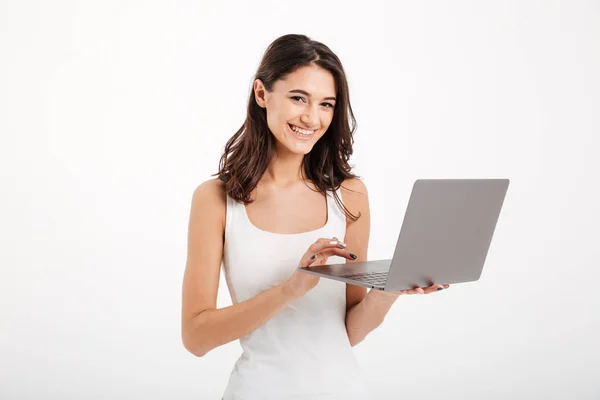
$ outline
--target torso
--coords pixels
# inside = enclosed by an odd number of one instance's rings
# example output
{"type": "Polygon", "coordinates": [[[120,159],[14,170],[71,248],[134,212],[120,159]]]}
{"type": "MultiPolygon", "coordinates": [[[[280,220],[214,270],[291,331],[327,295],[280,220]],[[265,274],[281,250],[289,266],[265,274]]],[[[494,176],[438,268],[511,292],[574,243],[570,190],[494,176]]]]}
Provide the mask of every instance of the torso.
{"type": "MultiPolygon", "coordinates": [[[[346,285],[342,282],[322,278],[312,290],[286,307],[261,326],[239,340],[243,351],[232,370],[224,395],[225,400],[241,398],[255,400],[296,398],[325,399],[337,398],[354,399],[366,399],[366,391],[358,364],[354,356],[345,326],[346,308],[346,285]]],[[[336,237],[345,240],[346,218],[335,202],[330,191],[327,196],[314,191],[302,184],[284,189],[262,184],[249,196],[255,201],[246,207],[226,195],[226,218],[223,255],[223,271],[233,304],[244,302],[285,281],[295,272],[298,261],[309,246],[321,237],[336,237]]],[[[328,263],[344,263],[345,259],[335,256],[329,258],[328,263]]]]}

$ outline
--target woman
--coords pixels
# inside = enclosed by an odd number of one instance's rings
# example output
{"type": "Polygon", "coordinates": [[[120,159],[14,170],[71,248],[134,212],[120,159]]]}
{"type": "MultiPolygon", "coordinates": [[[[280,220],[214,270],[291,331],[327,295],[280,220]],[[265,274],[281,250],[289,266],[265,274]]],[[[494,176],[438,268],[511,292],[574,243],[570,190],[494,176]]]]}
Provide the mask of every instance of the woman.
{"type": "Polygon", "coordinates": [[[366,261],[370,226],[369,204],[366,186],[352,173],[348,162],[352,149],[355,122],[350,103],[347,80],[340,60],[328,47],[303,35],[285,35],[274,41],[266,51],[257,72],[248,104],[246,122],[226,144],[217,179],[204,182],[194,191],[189,226],[188,258],[183,282],[182,339],[187,350],[199,357],[219,346],[239,338],[243,351],[231,374],[223,399],[351,399],[368,397],[351,349],[379,324],[400,294],[430,293],[448,285],[440,285],[388,293],[325,279],[301,272],[297,268],[337,262],[366,261]],[[233,306],[215,309],[222,261],[233,306]]]}

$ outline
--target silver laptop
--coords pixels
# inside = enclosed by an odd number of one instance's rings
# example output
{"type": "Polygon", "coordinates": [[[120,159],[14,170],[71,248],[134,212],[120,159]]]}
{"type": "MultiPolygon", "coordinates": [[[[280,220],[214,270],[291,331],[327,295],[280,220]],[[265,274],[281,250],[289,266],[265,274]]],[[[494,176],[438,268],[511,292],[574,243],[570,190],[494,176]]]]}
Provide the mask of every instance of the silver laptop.
{"type": "Polygon", "coordinates": [[[419,179],[414,184],[392,259],[379,260],[341,264],[333,264],[299,269],[304,272],[378,290],[393,291],[429,286],[433,284],[450,284],[476,281],[480,278],[499,216],[509,184],[509,179],[419,179]]]}

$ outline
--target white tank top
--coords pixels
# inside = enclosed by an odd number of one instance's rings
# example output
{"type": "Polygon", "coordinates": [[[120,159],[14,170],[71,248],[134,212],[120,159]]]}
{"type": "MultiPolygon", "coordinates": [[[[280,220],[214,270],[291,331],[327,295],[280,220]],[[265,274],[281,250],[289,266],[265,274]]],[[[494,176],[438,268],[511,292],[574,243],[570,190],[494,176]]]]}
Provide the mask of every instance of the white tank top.
{"type": "MultiPolygon", "coordinates": [[[[267,322],[239,340],[243,351],[233,368],[224,395],[223,400],[344,399],[367,399],[361,373],[348,338],[345,326],[346,304],[345,283],[322,278],[317,285],[303,297],[293,302],[267,322]]],[[[227,196],[227,207],[223,265],[226,280],[233,304],[245,301],[283,282],[292,276],[300,259],[310,245],[319,238],[335,237],[344,241],[346,226],[346,217],[335,202],[332,193],[326,195],[328,212],[327,224],[317,230],[296,234],[277,234],[261,230],[250,222],[244,205],[227,196]]],[[[344,263],[345,259],[338,257],[330,257],[328,263],[344,263]]]]}

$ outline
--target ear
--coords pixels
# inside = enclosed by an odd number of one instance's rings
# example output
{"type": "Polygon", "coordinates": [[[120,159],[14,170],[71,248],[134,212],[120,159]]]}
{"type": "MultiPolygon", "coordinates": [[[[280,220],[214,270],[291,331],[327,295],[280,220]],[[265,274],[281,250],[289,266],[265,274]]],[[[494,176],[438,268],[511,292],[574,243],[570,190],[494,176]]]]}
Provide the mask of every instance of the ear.
{"type": "Polygon", "coordinates": [[[254,81],[253,88],[256,102],[260,107],[265,108],[266,106],[266,99],[267,91],[263,83],[259,78],[254,81]]]}

